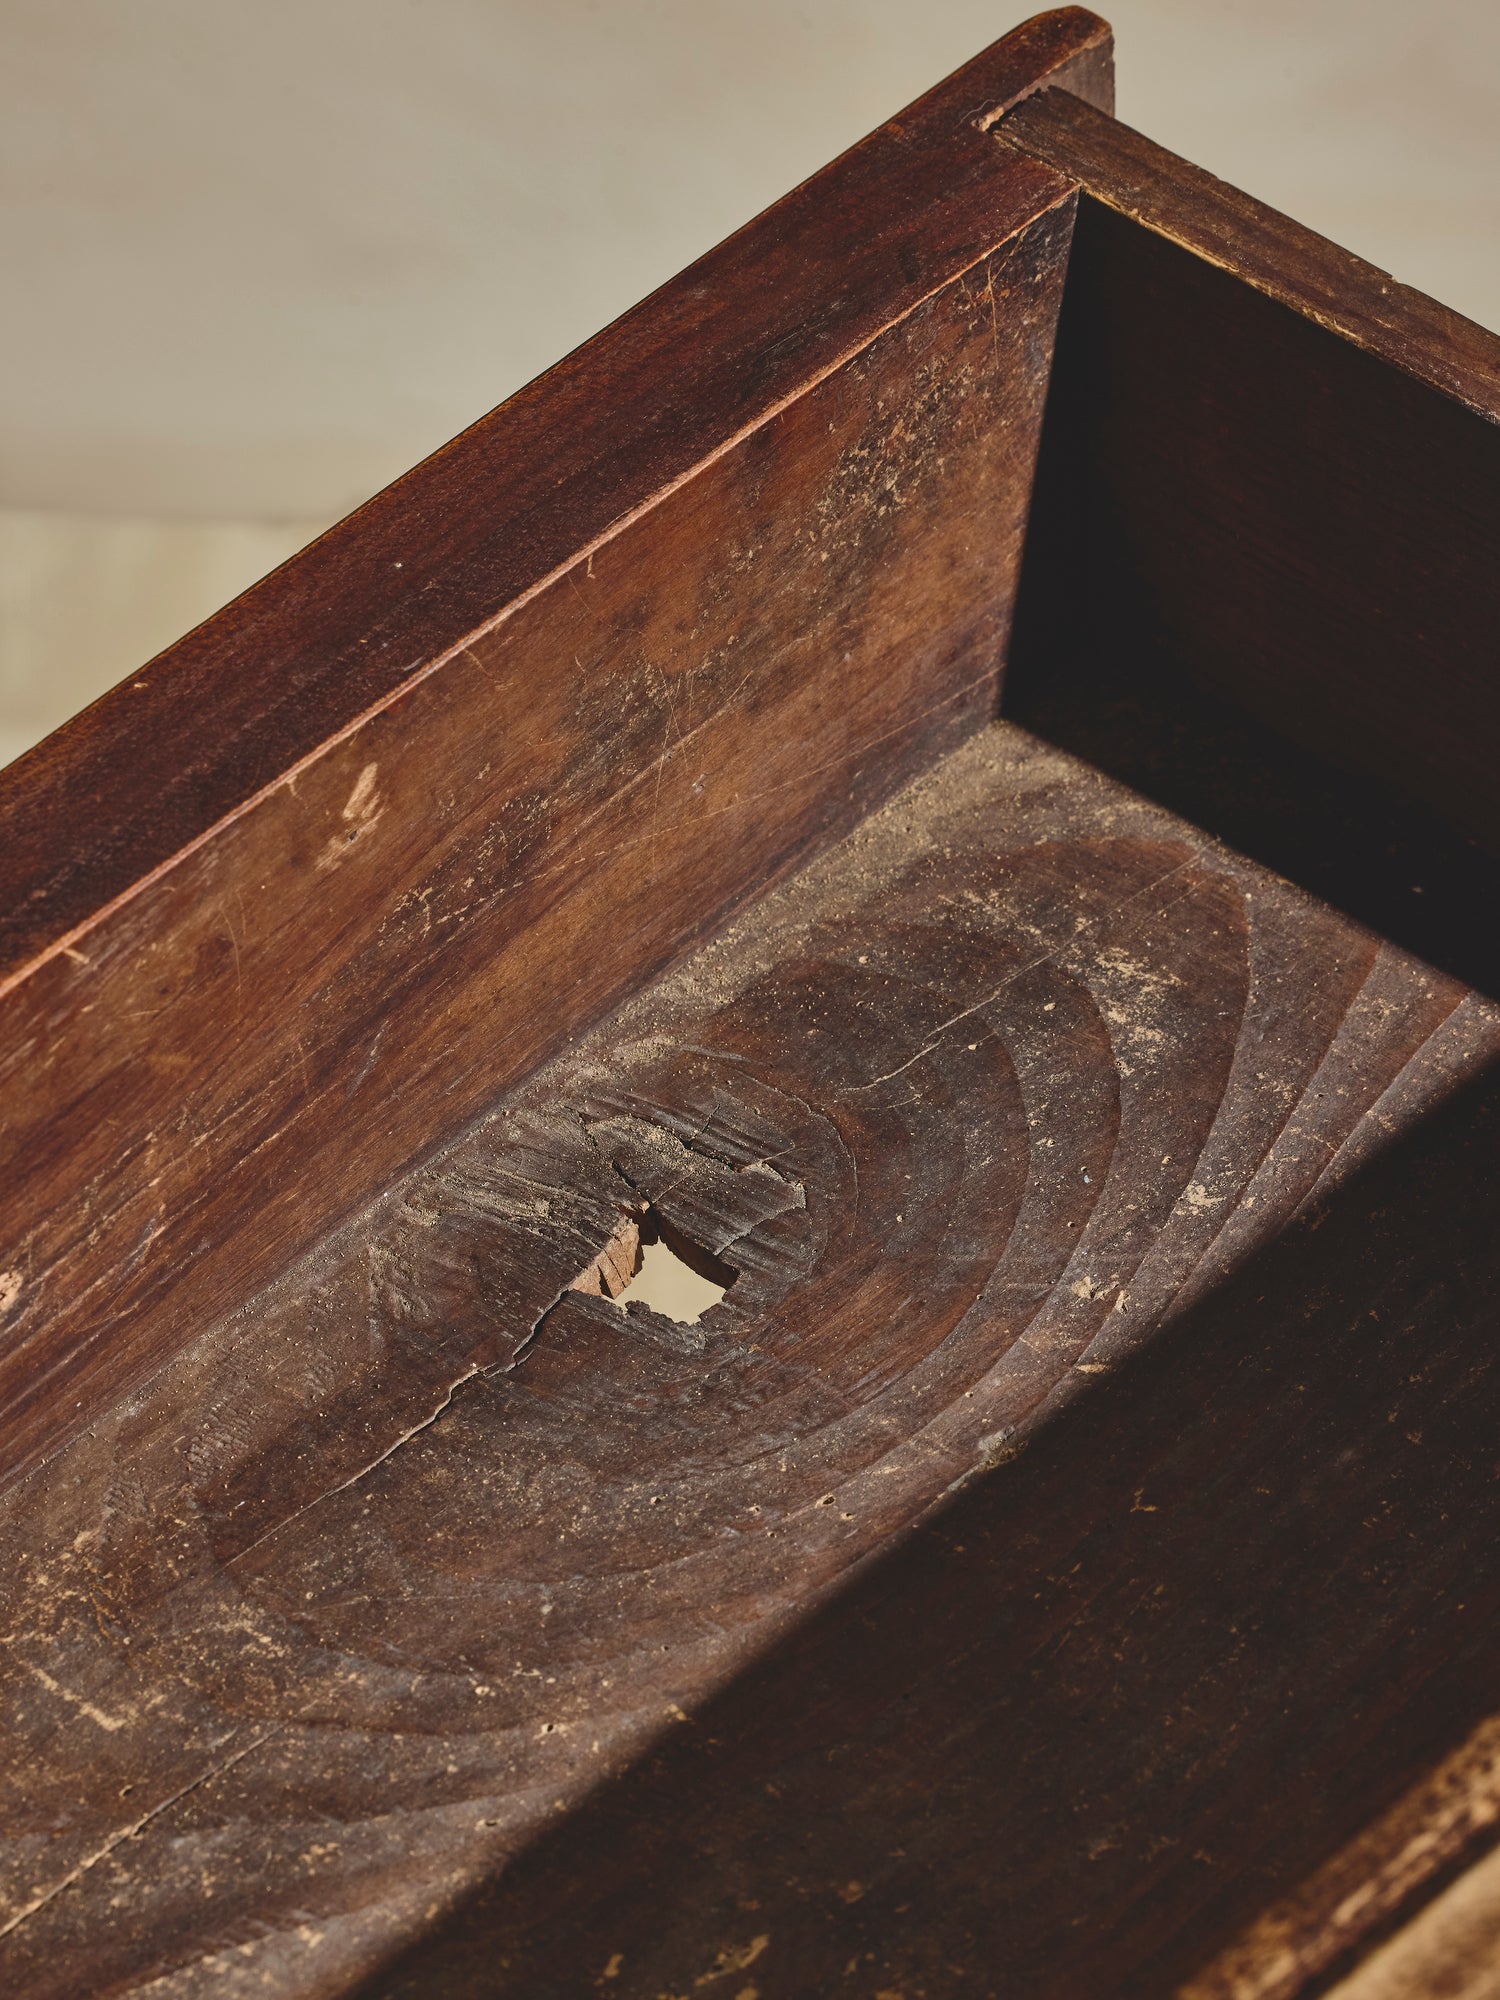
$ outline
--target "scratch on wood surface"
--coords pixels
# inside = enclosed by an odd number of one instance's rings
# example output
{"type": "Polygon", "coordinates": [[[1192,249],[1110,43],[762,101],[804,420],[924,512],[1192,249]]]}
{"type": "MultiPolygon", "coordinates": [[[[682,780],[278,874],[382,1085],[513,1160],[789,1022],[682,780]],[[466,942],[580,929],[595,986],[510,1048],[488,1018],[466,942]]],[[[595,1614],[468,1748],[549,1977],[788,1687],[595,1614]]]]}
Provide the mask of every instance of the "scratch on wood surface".
{"type": "Polygon", "coordinates": [[[112,1716],[84,1697],[60,1683],[41,1666],[33,1662],[25,1662],[25,1669],[50,1693],[68,1703],[109,1734],[127,1726],[136,1719],[134,1713],[112,1716]]]}
{"type": "Polygon", "coordinates": [[[123,1843],[138,1836],[153,1822],[190,1794],[223,1774],[279,1733],[278,1725],[265,1731],[232,1755],[200,1774],[131,1824],[120,1829],[50,1887],[38,1895],[0,1927],[0,1938],[9,1935],[87,1875],[89,1871],[105,1860],[123,1843]]]}
{"type": "Polygon", "coordinates": [[[324,872],[338,865],[361,838],[371,832],[383,816],[384,806],[382,796],[377,788],[378,762],[370,761],[361,768],[341,812],[345,830],[331,835],[315,865],[317,872],[324,872]]]}
{"type": "Polygon", "coordinates": [[[1190,860],[1178,864],[1121,901],[1117,906],[1100,914],[1063,943],[1012,970],[993,990],[944,1021],[924,1046],[897,1067],[862,1084],[851,1086],[854,1091],[866,1091],[895,1079],[936,1050],[953,1027],[989,1006],[1009,987],[1019,979],[1077,948],[1086,936],[1140,901],[1193,864],[1190,860]]]}
{"type": "Polygon", "coordinates": [[[278,1521],[237,1553],[236,1560],[241,1560],[267,1540],[336,1495],[357,1485],[391,1458],[409,1442],[435,1424],[451,1405],[456,1394],[466,1383],[487,1370],[475,1362],[457,1377],[428,1415],[401,1433],[393,1442],[357,1471],[338,1483],[326,1489],[293,1513],[278,1521]]]}

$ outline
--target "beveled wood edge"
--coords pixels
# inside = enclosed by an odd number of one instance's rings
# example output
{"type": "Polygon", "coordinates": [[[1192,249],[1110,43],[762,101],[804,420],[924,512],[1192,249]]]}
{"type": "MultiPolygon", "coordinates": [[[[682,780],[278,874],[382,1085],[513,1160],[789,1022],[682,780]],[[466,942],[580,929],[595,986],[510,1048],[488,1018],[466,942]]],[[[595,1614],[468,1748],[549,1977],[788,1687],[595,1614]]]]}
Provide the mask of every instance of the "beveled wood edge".
{"type": "Polygon", "coordinates": [[[1093,198],[1385,362],[1450,397],[1490,422],[1500,422],[1500,337],[1302,225],[1167,150],[1066,88],[1044,84],[1012,106],[985,115],[983,122],[999,141],[1066,174],[1093,198]]]}

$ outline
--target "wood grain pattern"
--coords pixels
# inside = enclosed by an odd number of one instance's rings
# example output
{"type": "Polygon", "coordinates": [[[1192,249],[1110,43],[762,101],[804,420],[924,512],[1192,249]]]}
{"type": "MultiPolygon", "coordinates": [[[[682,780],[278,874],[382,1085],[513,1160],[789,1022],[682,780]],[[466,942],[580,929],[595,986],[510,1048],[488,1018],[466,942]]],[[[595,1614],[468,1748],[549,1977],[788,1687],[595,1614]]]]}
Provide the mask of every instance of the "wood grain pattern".
{"type": "Polygon", "coordinates": [[[1326,759],[1408,796],[1458,832],[1500,853],[1494,772],[1500,745],[1495,659],[1500,587],[1500,340],[1173,156],[1062,91],[1048,91],[999,121],[996,140],[1075,174],[1085,189],[1054,381],[1049,457],[1066,488],[1033,539],[1039,601],[1053,607],[1041,654],[1098,662],[1112,649],[1124,678],[1142,657],[1167,659],[1176,671],[1326,759]]]}
{"type": "Polygon", "coordinates": [[[1104,88],[1108,34],[1094,17],[1067,9],[1021,29],[119,690],[0,780],[0,1084],[6,1114],[0,1170],[0,1476],[11,1476],[232,1306],[795,859],[825,842],[994,711],[1072,212],[1067,182],[995,148],[972,117],[1056,72],[1104,88]]]}
{"type": "Polygon", "coordinates": [[[525,1088],[11,1495],[5,1573],[14,1719],[6,1974],[24,1992],[494,1994],[1113,1992],[1207,1948],[1352,1829],[1454,1722],[1453,1662],[1494,1633],[1495,1592],[1454,1588],[1495,1523],[1490,1441],[1500,1385],[1479,1334],[1497,1290],[1493,1180],[1479,1174],[1500,1012],[1151,805],[1009,725],[996,725],[525,1088]],[[569,1287],[644,1201],[740,1273],[725,1300],[692,1329],[569,1287]]]}

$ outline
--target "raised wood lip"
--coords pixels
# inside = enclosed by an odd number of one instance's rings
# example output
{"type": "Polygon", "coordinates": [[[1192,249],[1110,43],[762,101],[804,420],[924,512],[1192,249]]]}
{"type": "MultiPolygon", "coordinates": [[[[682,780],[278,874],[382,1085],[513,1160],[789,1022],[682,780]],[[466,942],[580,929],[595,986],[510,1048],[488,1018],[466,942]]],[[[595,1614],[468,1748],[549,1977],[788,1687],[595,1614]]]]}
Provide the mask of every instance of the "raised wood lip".
{"type": "Polygon", "coordinates": [[[1007,146],[1065,172],[1086,194],[1145,228],[1494,423],[1500,421],[1500,336],[1167,149],[1060,85],[1045,84],[984,119],[985,127],[1007,146]]]}
{"type": "MultiPolygon", "coordinates": [[[[0,773],[0,997],[15,987],[397,700],[827,377],[955,275],[924,273],[918,286],[885,283],[880,301],[850,285],[832,313],[818,312],[829,286],[817,260],[819,223],[854,170],[891,172],[973,148],[981,123],[1055,75],[1107,100],[1112,32],[1099,16],[1072,6],[1035,15],[519,392],[0,773]],[[753,343],[733,347],[722,326],[724,290],[770,258],[802,285],[765,299],[753,343]],[[671,407],[644,386],[653,354],[705,329],[707,359],[684,372],[671,407]],[[477,482],[510,486],[480,524],[453,521],[477,482]],[[575,444],[561,472],[532,463],[540,443],[564,435],[595,439],[593,451],[575,444]]],[[[974,253],[974,263],[1073,193],[1067,178],[1039,165],[1035,190],[974,253]]],[[[744,289],[732,302],[746,319],[744,289]]]]}

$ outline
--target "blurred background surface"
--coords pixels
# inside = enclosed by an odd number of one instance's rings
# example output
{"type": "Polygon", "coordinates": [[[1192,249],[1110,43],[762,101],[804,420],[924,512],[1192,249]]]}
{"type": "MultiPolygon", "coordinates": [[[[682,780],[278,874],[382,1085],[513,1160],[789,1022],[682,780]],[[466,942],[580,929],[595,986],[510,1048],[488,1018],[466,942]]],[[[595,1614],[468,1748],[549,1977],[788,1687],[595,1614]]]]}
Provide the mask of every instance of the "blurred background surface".
{"type": "MultiPolygon", "coordinates": [[[[0,756],[9,759],[1034,9],[996,0],[136,0],[0,0],[0,756]]],[[[1500,0],[1115,0],[1120,115],[1152,136],[1490,327],[1500,327],[1500,0]]]]}

